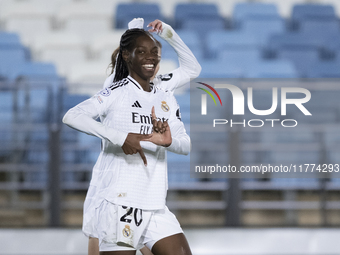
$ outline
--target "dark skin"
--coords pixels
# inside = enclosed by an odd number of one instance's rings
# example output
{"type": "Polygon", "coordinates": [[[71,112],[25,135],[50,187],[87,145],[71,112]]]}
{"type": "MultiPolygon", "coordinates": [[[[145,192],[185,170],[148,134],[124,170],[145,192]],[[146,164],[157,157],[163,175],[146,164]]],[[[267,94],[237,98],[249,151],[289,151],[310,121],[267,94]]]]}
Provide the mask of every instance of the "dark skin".
{"type": "Polygon", "coordinates": [[[155,41],[147,35],[144,35],[137,38],[135,48],[131,52],[123,51],[123,59],[127,64],[129,71],[129,75],[139,83],[145,91],[150,92],[150,78],[154,75],[155,69],[159,62],[159,49],[155,41]],[[152,65],[152,68],[146,68],[145,65],[152,65]]]}
{"type": "MultiPolygon", "coordinates": [[[[123,58],[129,69],[129,75],[133,78],[142,86],[145,91],[150,91],[150,80],[154,73],[156,67],[159,61],[158,54],[158,48],[154,40],[147,36],[140,36],[136,41],[136,47],[130,52],[123,52],[123,58]],[[154,68],[144,66],[145,64],[154,66],[154,68]]],[[[140,141],[150,141],[157,145],[166,147],[171,145],[172,141],[170,129],[168,123],[157,120],[154,107],[152,109],[153,131],[152,135],[146,135],[129,133],[122,147],[125,154],[132,154],[139,153],[143,159],[145,166],[147,162],[143,151],[140,145],[140,141]]],[[[156,242],[152,249],[152,253],[155,255],[191,255],[191,251],[187,241],[183,233],[179,233],[162,239],[156,242]]],[[[100,252],[101,255],[135,255],[137,251],[110,251],[108,252],[100,252]]]]}
{"type": "MultiPolygon", "coordinates": [[[[155,69],[159,62],[159,49],[155,41],[147,35],[144,35],[137,38],[135,48],[131,52],[127,51],[123,51],[123,58],[127,65],[129,70],[129,75],[137,81],[142,86],[143,90],[149,92],[150,90],[150,78],[154,75],[155,69]]],[[[125,154],[130,155],[139,153],[146,167],[147,165],[147,160],[140,145],[140,141],[150,141],[157,145],[168,147],[172,142],[170,129],[167,122],[158,121],[153,108],[152,112],[152,116],[154,129],[154,133],[150,135],[137,134],[133,133],[129,133],[122,147],[125,154]]]]}

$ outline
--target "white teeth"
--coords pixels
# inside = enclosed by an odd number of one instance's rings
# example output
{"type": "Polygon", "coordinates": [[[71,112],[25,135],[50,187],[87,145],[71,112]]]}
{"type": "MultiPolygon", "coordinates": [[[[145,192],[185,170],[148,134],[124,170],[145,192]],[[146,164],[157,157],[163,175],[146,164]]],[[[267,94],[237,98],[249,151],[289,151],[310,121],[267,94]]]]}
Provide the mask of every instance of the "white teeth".
{"type": "Polygon", "coordinates": [[[144,67],[149,69],[150,68],[154,68],[154,65],[152,64],[147,64],[143,65],[144,67]]]}

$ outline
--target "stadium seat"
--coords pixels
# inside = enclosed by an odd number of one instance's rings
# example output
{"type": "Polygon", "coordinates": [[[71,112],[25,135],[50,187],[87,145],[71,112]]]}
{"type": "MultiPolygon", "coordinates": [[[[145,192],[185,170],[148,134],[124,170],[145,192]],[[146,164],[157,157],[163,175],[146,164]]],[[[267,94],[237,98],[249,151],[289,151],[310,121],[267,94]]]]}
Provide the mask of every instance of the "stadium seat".
{"type": "Polygon", "coordinates": [[[248,65],[247,68],[245,75],[246,78],[295,78],[299,77],[299,75],[294,66],[293,63],[287,60],[267,60],[265,61],[260,61],[252,65],[248,65]]]}
{"type": "Polygon", "coordinates": [[[12,91],[6,91],[0,90],[0,108],[2,109],[0,112],[0,121],[1,125],[3,125],[10,124],[13,120],[13,106],[14,102],[13,95],[12,91]]]}
{"type": "Polygon", "coordinates": [[[301,20],[299,24],[299,31],[305,34],[309,34],[309,37],[322,38],[330,37],[333,35],[340,34],[340,24],[338,20],[301,20]]]}
{"type": "Polygon", "coordinates": [[[291,47],[293,48],[297,47],[304,48],[314,48],[316,49],[320,47],[324,44],[324,38],[317,38],[313,36],[312,36],[308,33],[289,32],[287,33],[278,34],[274,34],[269,38],[267,46],[271,49],[276,50],[277,50],[281,48],[287,48],[291,47]]]}
{"type": "Polygon", "coordinates": [[[316,4],[310,3],[312,4],[297,4],[293,6],[291,18],[294,20],[298,20],[299,21],[309,19],[319,19],[323,20],[327,19],[332,20],[337,19],[334,7],[332,5],[324,4],[316,4]]]}
{"type": "Polygon", "coordinates": [[[12,73],[17,70],[18,66],[26,62],[27,61],[25,48],[24,47],[19,45],[20,46],[6,47],[8,46],[2,47],[0,45],[0,77],[4,77],[2,78],[10,80],[13,78],[12,73]]]}
{"type": "Polygon", "coordinates": [[[71,33],[61,32],[55,32],[53,33],[45,34],[35,38],[33,51],[35,59],[41,61],[53,61],[57,68],[58,74],[62,76],[65,76],[69,68],[72,64],[77,63],[85,62],[87,59],[87,51],[86,46],[84,42],[80,37],[76,35],[71,33]]]}
{"type": "Polygon", "coordinates": [[[40,80],[49,81],[55,81],[59,79],[59,77],[56,70],[55,65],[51,63],[41,62],[25,62],[21,64],[17,66],[17,67],[11,74],[12,79],[20,79],[18,78],[25,79],[37,80],[42,81],[40,80]]]}
{"type": "Polygon", "coordinates": [[[216,5],[211,3],[181,3],[176,5],[174,14],[175,26],[176,29],[181,28],[183,28],[184,22],[187,20],[192,20],[190,19],[199,20],[208,20],[210,19],[215,20],[222,19],[219,13],[216,5]]]}
{"type": "Polygon", "coordinates": [[[291,29],[295,30],[299,28],[301,24],[300,23],[307,20],[322,21],[333,21],[337,20],[337,19],[335,11],[334,6],[327,4],[322,4],[313,3],[309,4],[297,4],[293,6],[291,17],[291,29]]]}
{"type": "Polygon", "coordinates": [[[69,84],[68,89],[69,87],[70,92],[80,94],[94,95],[96,93],[101,90],[105,80],[108,76],[110,74],[111,68],[108,68],[110,63],[105,61],[106,62],[100,61],[86,61],[86,62],[71,64],[66,74],[69,84]]]}
{"type": "Polygon", "coordinates": [[[260,41],[261,45],[265,45],[268,41],[269,37],[273,34],[278,34],[287,32],[286,31],[286,26],[285,21],[281,18],[275,17],[270,19],[254,18],[245,18],[242,22],[239,29],[244,32],[247,33],[252,34],[260,41]]]}
{"type": "Polygon", "coordinates": [[[248,61],[249,62],[254,63],[252,62],[260,61],[262,58],[262,52],[261,50],[256,48],[252,49],[253,48],[247,49],[239,49],[229,48],[225,48],[220,51],[218,55],[218,59],[223,61],[227,61],[236,65],[246,65],[248,61]]]}
{"type": "Polygon", "coordinates": [[[287,33],[285,34],[279,34],[271,36],[268,43],[267,48],[278,58],[291,60],[294,64],[301,77],[306,77],[308,72],[309,68],[321,58],[321,54],[320,50],[324,43],[324,38],[319,38],[302,33],[287,33]]]}
{"type": "Polygon", "coordinates": [[[232,19],[233,27],[240,27],[244,20],[245,20],[249,18],[254,19],[275,19],[280,18],[280,16],[278,12],[277,7],[275,4],[262,3],[237,3],[234,7],[232,19]]]}
{"type": "Polygon", "coordinates": [[[299,77],[307,77],[310,69],[318,60],[319,62],[319,52],[317,49],[309,48],[302,49],[300,48],[281,48],[277,53],[277,57],[280,59],[284,59],[292,61],[299,75],[299,77]]]}
{"type": "Polygon", "coordinates": [[[335,59],[337,60],[323,61],[318,61],[313,64],[308,71],[307,76],[307,77],[312,78],[340,78],[340,59],[335,59]]]}
{"type": "Polygon", "coordinates": [[[335,52],[340,49],[340,33],[338,34],[333,34],[329,36],[324,38],[324,42],[323,45],[324,49],[326,49],[333,52],[335,57],[335,52]]]}
{"type": "Polygon", "coordinates": [[[199,77],[202,78],[239,78],[243,76],[243,74],[242,69],[231,63],[227,63],[223,61],[213,60],[206,60],[200,62],[202,69],[201,73],[199,77]]]}
{"type": "Polygon", "coordinates": [[[15,47],[22,46],[19,35],[18,33],[14,33],[10,32],[0,31],[0,47],[15,47]]]}
{"type": "Polygon", "coordinates": [[[204,38],[208,32],[215,30],[220,30],[225,29],[225,22],[222,18],[216,17],[212,17],[214,18],[190,18],[183,21],[182,20],[182,24],[181,28],[183,29],[197,31],[202,39],[203,38],[204,38]]]}
{"type": "Polygon", "coordinates": [[[52,20],[53,14],[48,4],[42,4],[38,5],[33,2],[27,1],[18,1],[5,5],[1,11],[0,19],[4,25],[5,30],[19,33],[22,40],[25,45],[30,45],[35,36],[51,31],[52,27],[52,20]]]}
{"type": "Polygon", "coordinates": [[[105,61],[109,64],[111,61],[111,56],[114,50],[118,47],[119,47],[120,39],[122,35],[126,30],[122,29],[114,29],[107,33],[101,34],[100,34],[92,39],[92,41],[88,44],[91,55],[91,57],[96,60],[105,62],[105,61]]]}
{"type": "Polygon", "coordinates": [[[238,31],[233,31],[217,30],[209,33],[208,32],[206,44],[208,56],[211,58],[216,58],[218,53],[224,49],[253,49],[260,48],[261,44],[259,40],[252,34],[238,31]]]}
{"type": "Polygon", "coordinates": [[[128,22],[135,18],[141,17],[144,18],[144,27],[146,27],[148,23],[156,19],[164,20],[159,8],[158,4],[144,3],[119,3],[115,11],[116,24],[116,28],[123,29],[127,29],[128,27],[128,22]]]}
{"type": "Polygon", "coordinates": [[[5,80],[10,79],[11,72],[17,70],[17,65],[24,62],[28,60],[27,57],[27,53],[26,49],[22,45],[19,36],[17,33],[4,32],[0,32],[0,80],[5,80]]]}
{"type": "Polygon", "coordinates": [[[218,57],[217,57],[219,61],[224,62],[224,63],[229,65],[233,65],[244,73],[245,73],[249,65],[256,65],[262,58],[262,52],[260,49],[254,48],[247,48],[243,49],[233,48],[225,48],[219,52],[218,57]]]}
{"type": "Polygon", "coordinates": [[[57,14],[56,19],[59,23],[59,27],[65,32],[73,33],[80,36],[85,42],[89,42],[91,40],[99,34],[110,33],[112,28],[112,21],[113,15],[112,10],[107,8],[105,6],[90,2],[83,2],[71,2],[67,4],[62,5],[57,14]]]}
{"type": "MultiPolygon", "coordinates": [[[[112,15],[113,13],[114,8],[115,10],[116,5],[122,2],[121,0],[86,0],[85,2],[98,5],[98,6],[102,6],[106,8],[108,12],[110,12],[112,15]]],[[[129,3],[134,2],[133,0],[124,0],[124,3],[129,3]]]]}

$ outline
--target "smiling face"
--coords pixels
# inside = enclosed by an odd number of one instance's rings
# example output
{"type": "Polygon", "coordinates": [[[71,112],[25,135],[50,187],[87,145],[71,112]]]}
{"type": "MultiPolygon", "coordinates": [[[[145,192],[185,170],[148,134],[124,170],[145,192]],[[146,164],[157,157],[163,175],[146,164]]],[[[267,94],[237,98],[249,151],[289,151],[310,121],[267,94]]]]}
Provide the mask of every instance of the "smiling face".
{"type": "Polygon", "coordinates": [[[143,87],[142,83],[149,82],[151,77],[155,74],[156,68],[160,60],[159,55],[160,50],[156,43],[156,41],[146,35],[142,35],[137,38],[135,45],[131,52],[127,51],[123,52],[123,57],[128,67],[130,76],[139,82],[143,87]]]}

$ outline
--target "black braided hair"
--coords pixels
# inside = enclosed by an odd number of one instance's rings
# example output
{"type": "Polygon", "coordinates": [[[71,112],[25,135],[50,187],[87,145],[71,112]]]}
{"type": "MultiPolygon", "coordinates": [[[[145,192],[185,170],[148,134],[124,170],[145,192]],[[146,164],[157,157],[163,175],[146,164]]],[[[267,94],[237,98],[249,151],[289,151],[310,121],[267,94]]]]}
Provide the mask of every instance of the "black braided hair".
{"type": "Polygon", "coordinates": [[[156,41],[157,46],[161,46],[160,42],[155,39],[149,32],[142,29],[135,28],[133,29],[126,30],[126,32],[121,36],[120,45],[113,53],[111,57],[112,74],[115,67],[115,76],[113,81],[115,82],[127,77],[129,73],[128,68],[123,58],[122,53],[125,50],[131,52],[135,46],[138,37],[147,35],[156,41]],[[118,53],[118,58],[117,56],[118,53]]]}
{"type": "Polygon", "coordinates": [[[117,56],[120,50],[120,47],[117,47],[114,51],[111,56],[111,62],[109,66],[110,68],[111,66],[111,71],[110,75],[111,74],[115,71],[114,70],[116,64],[117,56]]]}

